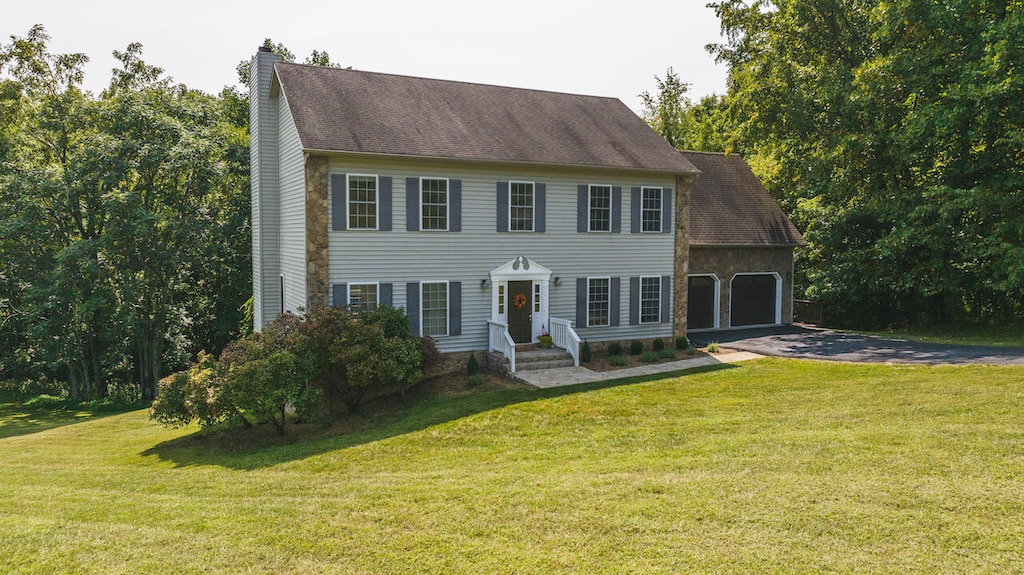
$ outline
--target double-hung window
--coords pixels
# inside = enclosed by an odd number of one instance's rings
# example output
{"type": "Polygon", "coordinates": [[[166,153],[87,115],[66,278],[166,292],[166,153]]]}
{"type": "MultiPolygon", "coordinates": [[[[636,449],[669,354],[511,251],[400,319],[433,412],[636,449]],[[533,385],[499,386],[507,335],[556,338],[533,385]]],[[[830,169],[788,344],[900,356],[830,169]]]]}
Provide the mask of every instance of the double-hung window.
{"type": "Polygon", "coordinates": [[[611,201],[612,191],[611,186],[597,185],[590,185],[588,197],[589,231],[594,232],[607,232],[611,230],[611,201]]]}
{"type": "Polygon", "coordinates": [[[643,187],[641,193],[641,232],[661,232],[662,214],[663,203],[662,198],[663,188],[653,187],[643,187]]]}
{"type": "Polygon", "coordinates": [[[662,278],[659,276],[640,277],[640,295],[639,299],[640,307],[640,323],[644,324],[649,323],[661,323],[661,292],[662,278]]]}
{"type": "Polygon", "coordinates": [[[368,284],[348,284],[348,297],[349,309],[356,311],[362,311],[369,312],[376,308],[379,302],[378,297],[378,284],[374,283],[368,284]]]}
{"type": "Polygon", "coordinates": [[[448,231],[449,209],[449,180],[445,178],[420,178],[421,211],[421,230],[448,231]]]}
{"type": "Polygon", "coordinates": [[[608,326],[610,315],[610,278],[588,278],[587,283],[587,327],[593,327],[608,326]]]}
{"type": "Polygon", "coordinates": [[[510,231],[534,231],[534,182],[510,182],[509,207],[509,217],[510,231]]]}
{"type": "Polygon", "coordinates": [[[448,309],[448,282],[422,282],[421,287],[421,323],[423,336],[448,336],[449,329],[448,320],[449,316],[448,309]]]}
{"type": "Polygon", "coordinates": [[[378,229],[378,178],[374,175],[367,175],[349,174],[347,183],[348,193],[348,229],[357,229],[374,230],[378,229]]]}

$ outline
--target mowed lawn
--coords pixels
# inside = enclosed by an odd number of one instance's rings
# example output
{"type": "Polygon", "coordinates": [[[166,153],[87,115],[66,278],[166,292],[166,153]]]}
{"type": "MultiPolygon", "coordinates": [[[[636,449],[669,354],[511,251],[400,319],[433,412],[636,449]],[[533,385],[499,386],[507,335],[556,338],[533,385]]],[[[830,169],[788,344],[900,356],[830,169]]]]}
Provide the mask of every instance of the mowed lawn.
{"type": "MultiPolygon", "coordinates": [[[[212,448],[208,443],[177,439],[196,431],[164,429],[140,411],[79,421],[65,417],[56,427],[0,426],[0,572],[9,573],[1005,573],[1024,572],[1024,368],[867,366],[764,358],[735,367],[652,380],[544,391],[506,390],[406,405],[398,416],[357,422],[361,430],[267,447],[212,448]]],[[[0,415],[3,426],[18,417],[10,404],[0,415]]]]}

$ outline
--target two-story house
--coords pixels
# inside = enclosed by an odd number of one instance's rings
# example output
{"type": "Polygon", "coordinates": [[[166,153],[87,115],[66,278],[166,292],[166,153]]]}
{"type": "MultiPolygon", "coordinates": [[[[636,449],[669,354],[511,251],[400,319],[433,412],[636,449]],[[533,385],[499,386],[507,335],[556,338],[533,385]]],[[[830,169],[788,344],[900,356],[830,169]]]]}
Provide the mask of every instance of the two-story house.
{"type": "Polygon", "coordinates": [[[257,330],[281,313],[329,305],[368,307],[384,302],[407,309],[413,333],[433,337],[441,351],[492,349],[513,356],[516,344],[531,343],[545,331],[577,358],[579,337],[593,341],[664,337],[686,334],[689,244],[689,186],[699,170],[617,99],[400,76],[286,63],[270,52],[260,51],[253,60],[250,77],[254,318],[257,330]]]}

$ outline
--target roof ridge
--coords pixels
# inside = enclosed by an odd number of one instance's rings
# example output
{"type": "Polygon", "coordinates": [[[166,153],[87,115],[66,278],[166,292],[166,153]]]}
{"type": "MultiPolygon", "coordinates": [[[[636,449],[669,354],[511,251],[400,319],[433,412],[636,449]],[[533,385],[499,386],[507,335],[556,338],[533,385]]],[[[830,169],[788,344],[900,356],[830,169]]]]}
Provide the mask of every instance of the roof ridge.
{"type": "Polygon", "coordinates": [[[427,77],[423,76],[361,70],[350,67],[344,68],[294,62],[282,61],[275,62],[275,66],[281,65],[321,69],[333,73],[351,73],[426,81],[450,84],[454,84],[511,90],[587,98],[615,101],[625,105],[619,98],[611,96],[605,96],[532,88],[520,87],[469,81],[427,77]]]}

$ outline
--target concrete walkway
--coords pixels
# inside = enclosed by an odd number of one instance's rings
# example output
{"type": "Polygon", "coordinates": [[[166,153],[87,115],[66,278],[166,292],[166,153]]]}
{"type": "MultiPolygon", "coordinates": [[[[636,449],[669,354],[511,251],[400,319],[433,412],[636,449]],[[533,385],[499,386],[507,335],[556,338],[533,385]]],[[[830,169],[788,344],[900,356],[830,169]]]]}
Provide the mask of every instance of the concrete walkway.
{"type": "Polygon", "coordinates": [[[584,367],[571,367],[517,372],[514,377],[538,388],[551,388],[592,382],[663,373],[723,364],[729,364],[764,357],[758,354],[749,352],[733,352],[662,363],[656,363],[635,367],[603,372],[594,371],[584,367]]]}

